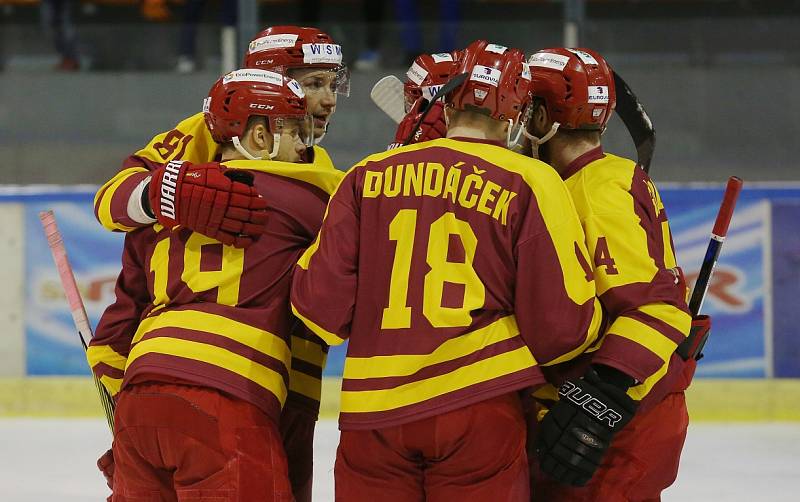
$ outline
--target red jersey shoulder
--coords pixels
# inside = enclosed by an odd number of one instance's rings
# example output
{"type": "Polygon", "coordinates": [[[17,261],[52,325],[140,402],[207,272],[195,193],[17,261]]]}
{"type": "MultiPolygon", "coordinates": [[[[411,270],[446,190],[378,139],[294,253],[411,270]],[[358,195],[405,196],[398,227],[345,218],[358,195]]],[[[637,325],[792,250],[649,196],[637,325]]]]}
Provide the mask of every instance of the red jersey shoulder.
{"type": "Polygon", "coordinates": [[[268,211],[281,213],[298,224],[306,236],[313,239],[319,231],[328,201],[330,197],[325,191],[310,183],[295,179],[274,174],[261,172],[254,172],[254,185],[259,192],[268,202],[268,211]]]}

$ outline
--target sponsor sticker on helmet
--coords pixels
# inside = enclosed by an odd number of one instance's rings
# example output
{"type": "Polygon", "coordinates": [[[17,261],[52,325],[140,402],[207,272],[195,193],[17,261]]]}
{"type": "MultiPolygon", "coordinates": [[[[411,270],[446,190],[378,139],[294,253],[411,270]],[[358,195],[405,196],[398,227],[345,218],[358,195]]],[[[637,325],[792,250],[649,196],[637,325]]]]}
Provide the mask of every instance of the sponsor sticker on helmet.
{"type": "Polygon", "coordinates": [[[608,86],[588,86],[588,103],[593,104],[605,104],[609,103],[608,86]]]}
{"type": "Polygon", "coordinates": [[[231,72],[223,77],[223,85],[232,82],[261,82],[281,86],[283,85],[283,77],[278,73],[266,70],[250,69],[244,69],[231,72]]]}
{"type": "Polygon", "coordinates": [[[210,96],[203,99],[203,107],[202,109],[203,113],[209,113],[210,109],[211,103],[212,98],[210,96]]]}
{"type": "Polygon", "coordinates": [[[290,90],[296,95],[301,98],[305,97],[305,94],[301,86],[296,80],[292,79],[288,81],[287,85],[290,90]]]}
{"type": "Polygon", "coordinates": [[[248,53],[252,54],[252,53],[264,51],[272,49],[294,47],[298,38],[298,34],[278,34],[274,35],[269,35],[255,39],[249,43],[248,53]]]}
{"type": "Polygon", "coordinates": [[[309,44],[303,44],[302,48],[304,56],[304,63],[311,64],[333,64],[338,65],[342,63],[342,55],[341,46],[337,44],[319,43],[311,43],[309,44]]]}
{"type": "Polygon", "coordinates": [[[422,82],[428,77],[428,72],[418,64],[415,61],[411,66],[407,72],[407,78],[417,85],[422,85],[422,82]]]}
{"type": "Polygon", "coordinates": [[[470,76],[470,80],[488,84],[498,88],[502,72],[495,68],[488,67],[481,65],[475,65],[470,76]]]}
{"type": "Polygon", "coordinates": [[[481,101],[485,99],[488,94],[489,93],[485,90],[481,89],[473,89],[473,94],[475,98],[477,101],[481,101]]]}
{"type": "Polygon", "coordinates": [[[434,85],[432,86],[424,86],[421,88],[422,92],[422,97],[428,101],[432,101],[435,95],[444,85],[434,85]]]}
{"type": "Polygon", "coordinates": [[[454,60],[451,54],[449,53],[435,53],[437,54],[432,54],[431,56],[435,64],[436,63],[449,62],[453,62],[454,60]]]}
{"type": "Polygon", "coordinates": [[[569,61],[569,57],[567,56],[545,52],[540,52],[532,55],[529,59],[528,64],[533,67],[540,67],[553,69],[563,71],[569,61]]]}
{"type": "Polygon", "coordinates": [[[522,78],[530,81],[531,79],[531,74],[529,65],[526,63],[522,63],[522,72],[521,76],[522,78]]]}
{"type": "Polygon", "coordinates": [[[599,65],[598,61],[589,53],[581,50],[573,49],[567,49],[576,55],[584,64],[595,65],[599,65]]]}
{"type": "Polygon", "coordinates": [[[506,52],[508,49],[507,47],[497,44],[488,44],[486,48],[485,49],[486,52],[490,52],[498,54],[502,54],[506,52]]]}

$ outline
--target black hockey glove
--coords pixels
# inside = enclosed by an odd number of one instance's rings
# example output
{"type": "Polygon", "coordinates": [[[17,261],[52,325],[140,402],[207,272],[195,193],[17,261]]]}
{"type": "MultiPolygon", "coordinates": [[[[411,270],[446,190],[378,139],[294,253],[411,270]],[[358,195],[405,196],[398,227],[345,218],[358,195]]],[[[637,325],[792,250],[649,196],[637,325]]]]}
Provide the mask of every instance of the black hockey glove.
{"type": "Polygon", "coordinates": [[[600,464],[613,438],[632,418],[639,404],[626,394],[627,388],[634,383],[633,379],[612,368],[599,366],[595,369],[591,369],[581,378],[565,382],[559,390],[559,401],[554,404],[541,422],[536,444],[541,470],[560,483],[575,486],[583,486],[590,480],[600,464]],[[597,374],[599,370],[603,378],[597,374]]]}

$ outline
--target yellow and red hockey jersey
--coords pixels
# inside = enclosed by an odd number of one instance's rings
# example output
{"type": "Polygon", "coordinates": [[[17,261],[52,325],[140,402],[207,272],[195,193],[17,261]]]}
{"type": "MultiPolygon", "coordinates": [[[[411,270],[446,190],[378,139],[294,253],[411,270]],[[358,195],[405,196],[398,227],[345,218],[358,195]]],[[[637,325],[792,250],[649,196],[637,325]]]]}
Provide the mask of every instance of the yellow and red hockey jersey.
{"type": "Polygon", "coordinates": [[[644,398],[669,371],[680,371],[680,360],[673,352],[690,331],[691,319],[686,302],[687,289],[676,260],[668,219],[658,191],[649,176],[631,160],[606,153],[599,147],[577,158],[562,175],[573,199],[585,233],[598,295],[608,318],[608,326],[599,347],[591,356],[591,362],[614,367],[635,378],[640,383],[629,390],[629,395],[638,400],[644,398]]]}
{"type": "Polygon", "coordinates": [[[584,235],[565,185],[551,167],[483,140],[439,139],[369,156],[350,170],[331,200],[318,238],[299,261],[292,286],[292,306],[298,316],[325,341],[335,345],[349,339],[342,384],[340,426],[342,430],[382,428],[435,415],[516,390],[545,383],[540,367],[574,359],[595,341],[603,317],[588,266],[584,235]]]}
{"type": "Polygon", "coordinates": [[[186,229],[168,230],[156,224],[127,234],[123,257],[123,267],[117,285],[117,300],[105,312],[88,349],[87,357],[94,372],[114,396],[126,384],[146,380],[173,381],[215,388],[255,404],[276,420],[290,391],[306,397],[305,408],[316,414],[319,398],[316,362],[326,356],[315,352],[320,345],[306,343],[309,338],[296,329],[299,324],[289,309],[289,294],[292,271],[297,260],[317,234],[330,195],[344,174],[334,170],[321,171],[307,165],[267,161],[231,161],[223,164],[228,168],[248,170],[254,174],[254,185],[270,202],[264,236],[246,249],[235,248],[186,229]]]}

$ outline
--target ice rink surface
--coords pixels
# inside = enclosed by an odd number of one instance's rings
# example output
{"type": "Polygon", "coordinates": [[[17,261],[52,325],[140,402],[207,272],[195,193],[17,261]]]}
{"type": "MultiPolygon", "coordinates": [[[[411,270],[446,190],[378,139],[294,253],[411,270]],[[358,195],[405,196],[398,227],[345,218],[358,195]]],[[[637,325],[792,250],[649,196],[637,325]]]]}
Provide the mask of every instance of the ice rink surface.
{"type": "MultiPolygon", "coordinates": [[[[690,427],[678,481],[662,497],[665,502],[753,501],[794,502],[800,500],[796,486],[800,465],[800,423],[709,424],[701,423],[690,427]]],[[[110,433],[102,420],[14,419],[0,419],[0,499],[4,502],[101,502],[109,492],[95,464],[97,458],[110,444],[110,433]]],[[[335,421],[325,421],[319,423],[316,442],[315,502],[333,501],[333,463],[338,434],[335,421]]]]}

